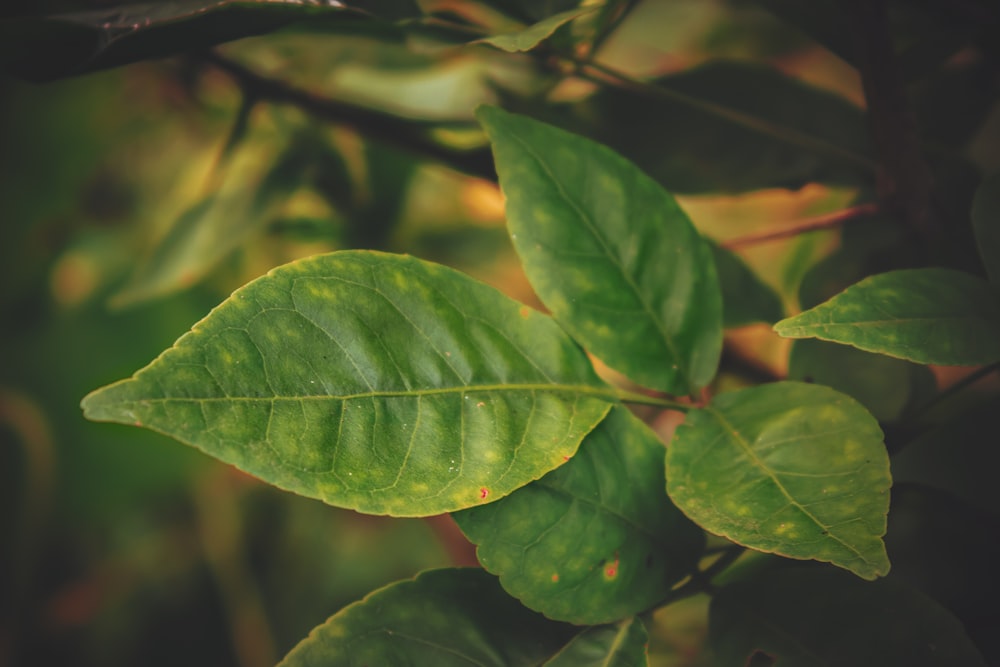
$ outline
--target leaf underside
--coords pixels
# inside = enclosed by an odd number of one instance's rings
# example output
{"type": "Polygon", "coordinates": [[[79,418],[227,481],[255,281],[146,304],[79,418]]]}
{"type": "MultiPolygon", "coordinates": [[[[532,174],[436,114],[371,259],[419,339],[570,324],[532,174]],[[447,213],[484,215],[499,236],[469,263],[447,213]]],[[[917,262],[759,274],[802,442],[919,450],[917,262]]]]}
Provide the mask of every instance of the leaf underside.
{"type": "Polygon", "coordinates": [[[798,559],[814,559],[839,565],[868,580],[887,573],[889,566],[883,541],[889,502],[889,464],[878,423],[862,406],[847,396],[826,387],[795,382],[780,382],[719,395],[707,408],[690,412],[667,449],[667,492],[678,507],[703,528],[751,548],[798,559]]]}
{"type": "Polygon", "coordinates": [[[433,515],[496,500],[563,464],[608,411],[614,399],[580,350],[551,319],[456,271],[409,257],[353,250],[315,257],[281,267],[240,289],[151,364],[128,379],[93,392],[82,401],[87,418],[143,426],[177,438],[281,488],[363,512],[404,516],[433,515]]]}

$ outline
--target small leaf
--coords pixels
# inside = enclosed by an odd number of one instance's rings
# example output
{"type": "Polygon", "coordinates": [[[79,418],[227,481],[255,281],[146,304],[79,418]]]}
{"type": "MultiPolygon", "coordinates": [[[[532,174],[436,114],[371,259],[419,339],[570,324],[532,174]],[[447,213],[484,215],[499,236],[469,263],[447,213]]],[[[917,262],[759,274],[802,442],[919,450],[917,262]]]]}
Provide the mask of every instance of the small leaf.
{"type": "Polygon", "coordinates": [[[780,382],[719,395],[707,408],[690,412],[667,449],[667,491],[678,507],[703,528],[748,547],[793,558],[819,560],[841,566],[868,580],[887,573],[889,565],[881,538],[885,534],[890,482],[888,457],[882,443],[882,434],[874,418],[851,398],[826,387],[795,382],[780,382]]]}
{"type": "Polygon", "coordinates": [[[851,345],[860,349],[925,364],[960,365],[978,365],[1000,360],[1000,295],[985,281],[960,271],[938,268],[926,268],[894,271],[869,277],[854,285],[824,303],[793,317],[778,322],[773,329],[780,335],[792,338],[815,338],[851,345]]]}
{"type": "Polygon", "coordinates": [[[489,44],[510,53],[526,51],[530,50],[549,37],[561,26],[594,11],[597,7],[578,7],[546,18],[520,31],[495,35],[472,42],[489,44]]]}
{"type": "Polygon", "coordinates": [[[578,628],[549,620],[523,607],[503,592],[495,578],[480,569],[446,569],[423,572],[412,580],[394,583],[343,609],[315,629],[284,658],[278,667],[355,667],[359,665],[425,665],[437,667],[466,667],[473,665],[496,667],[514,667],[539,665],[578,632],[578,628]]]}
{"type": "Polygon", "coordinates": [[[572,640],[556,655],[550,660],[544,663],[543,667],[646,667],[648,663],[646,648],[648,634],[641,620],[636,617],[631,617],[612,625],[597,626],[588,628],[572,640]]]}
{"type": "Polygon", "coordinates": [[[722,293],[723,309],[723,323],[726,328],[738,327],[760,322],[773,323],[782,318],[784,314],[781,299],[772,287],[763,282],[737,254],[709,241],[709,245],[713,255],[722,293]]]}
{"type": "Polygon", "coordinates": [[[862,351],[854,348],[811,339],[796,340],[789,355],[788,379],[806,381],[824,385],[851,396],[867,408],[879,421],[888,422],[897,419],[910,402],[914,383],[927,380],[916,375],[930,376],[929,380],[933,383],[933,377],[929,369],[903,360],[862,351]]]}
{"type": "Polygon", "coordinates": [[[363,512],[404,516],[432,515],[496,500],[565,463],[588,432],[604,417],[615,397],[598,378],[583,353],[552,320],[455,271],[409,257],[354,250],[287,264],[240,289],[156,360],[130,378],[91,393],[82,403],[87,418],[143,426],[170,435],[282,488],[363,512]]]}
{"type": "Polygon", "coordinates": [[[642,611],[664,598],[675,583],[694,570],[705,542],[702,531],[688,521],[670,502],[663,491],[663,445],[649,429],[623,407],[618,407],[587,437],[576,456],[564,466],[496,503],[454,514],[460,528],[478,547],[478,557],[486,569],[500,576],[505,589],[528,606],[556,619],[581,624],[608,623],[642,611]]]}
{"type": "MultiPolygon", "coordinates": [[[[309,0],[180,0],[172,2],[145,3],[56,15],[0,20],[0,65],[6,72],[30,81],[44,81],[210,47],[224,42],[274,31],[296,21],[311,20],[355,21],[372,18],[365,11],[339,3],[316,2],[309,0]]],[[[414,3],[406,1],[410,8],[396,7],[386,18],[420,15],[414,3]]]]}
{"type": "Polygon", "coordinates": [[[838,571],[822,568],[796,568],[762,572],[753,579],[723,587],[710,606],[709,637],[718,665],[742,665],[751,654],[761,651],[775,658],[775,664],[790,667],[814,667],[818,666],[885,667],[889,665],[905,665],[909,667],[985,667],[986,663],[966,634],[960,622],[946,609],[916,590],[890,580],[863,582],[838,571]]]}
{"type": "Polygon", "coordinates": [[[995,285],[1000,285],[1000,171],[996,171],[987,177],[977,190],[973,202],[971,215],[973,227],[980,254],[990,280],[995,285]]]}
{"type": "Polygon", "coordinates": [[[714,376],[722,346],[721,295],[710,251],[673,198],[632,164],[605,147],[540,122],[493,107],[481,107],[476,113],[492,142],[500,183],[506,197],[506,210],[511,237],[535,291],[567,331],[604,362],[645,386],[684,395],[707,384],[714,376]]]}

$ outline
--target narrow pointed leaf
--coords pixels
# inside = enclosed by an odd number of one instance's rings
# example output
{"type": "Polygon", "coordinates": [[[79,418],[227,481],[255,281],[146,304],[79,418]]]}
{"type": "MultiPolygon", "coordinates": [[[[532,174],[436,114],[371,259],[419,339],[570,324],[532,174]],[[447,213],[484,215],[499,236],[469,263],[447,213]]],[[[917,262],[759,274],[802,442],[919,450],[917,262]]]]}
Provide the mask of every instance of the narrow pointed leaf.
{"type": "Polygon", "coordinates": [[[722,293],[723,309],[723,323],[726,328],[743,326],[759,322],[774,323],[783,317],[784,311],[781,300],[773,288],[763,282],[737,254],[710,241],[709,245],[713,255],[722,293]]]}
{"type": "Polygon", "coordinates": [[[478,547],[478,557],[486,569],[500,576],[505,589],[528,606],[550,617],[583,625],[612,622],[647,609],[666,596],[674,584],[694,570],[704,545],[704,534],[674,507],[664,493],[663,444],[646,426],[624,408],[619,406],[585,440],[576,456],[567,464],[500,501],[454,514],[459,526],[478,547]]]}
{"type": "Polygon", "coordinates": [[[597,357],[642,385],[683,395],[707,384],[714,375],[721,350],[722,330],[721,295],[710,250],[671,196],[636,167],[606,147],[542,123],[492,107],[481,107],[476,114],[492,142],[500,183],[506,197],[506,210],[511,237],[534,289],[559,322],[597,357]]]}
{"type": "Polygon", "coordinates": [[[574,454],[582,438],[604,417],[613,398],[592,370],[583,352],[548,318],[455,271],[409,257],[356,251],[320,256],[281,267],[242,288],[148,366],[130,378],[91,393],[82,403],[87,418],[143,426],[172,436],[282,488],[362,512],[407,516],[430,515],[496,500],[557,467],[574,454]]]}
{"type": "Polygon", "coordinates": [[[741,665],[756,652],[767,654],[783,667],[815,667],[820,666],[885,667],[889,665],[905,665],[909,667],[985,667],[986,663],[954,615],[921,592],[888,579],[865,583],[835,570],[814,568],[762,572],[753,579],[724,587],[713,600],[710,610],[709,637],[718,665],[741,665]]]}
{"type": "Polygon", "coordinates": [[[984,281],[965,272],[939,268],[923,268],[888,272],[866,278],[825,302],[796,316],[778,322],[773,329],[780,335],[792,338],[815,338],[850,345],[866,351],[883,354],[925,364],[958,365],[978,365],[1000,360],[1000,294],[984,281]]]}
{"type": "Polygon", "coordinates": [[[645,667],[648,663],[646,648],[648,634],[641,620],[637,617],[630,617],[615,624],[590,627],[574,638],[556,655],[550,660],[544,663],[544,667],[645,667]]]}
{"type": "Polygon", "coordinates": [[[479,569],[428,570],[412,580],[394,583],[345,608],[316,628],[285,657],[278,667],[356,667],[360,665],[425,665],[437,667],[527,667],[540,664],[580,631],[572,626],[551,621],[525,608],[503,591],[494,577],[479,569]]]}
{"type": "Polygon", "coordinates": [[[753,549],[799,559],[813,559],[841,566],[868,580],[887,573],[889,566],[883,542],[889,502],[889,463],[877,421],[859,404],[847,396],[826,387],[795,382],[781,382],[719,395],[707,408],[690,412],[667,450],[667,491],[677,506],[702,527],[753,549]]]}
{"type": "Polygon", "coordinates": [[[477,40],[473,43],[486,43],[508,52],[518,52],[530,50],[549,37],[561,26],[579,17],[594,11],[597,7],[579,7],[550,16],[518,32],[500,34],[477,40]]]}
{"type": "Polygon", "coordinates": [[[995,285],[1000,285],[1000,170],[988,176],[979,187],[974,197],[971,215],[973,227],[980,254],[990,280],[995,285]]]}
{"type": "MultiPolygon", "coordinates": [[[[333,3],[302,0],[180,0],[169,2],[142,3],[56,15],[0,20],[0,65],[6,72],[31,81],[44,81],[205,48],[228,41],[271,32],[296,21],[311,20],[357,21],[374,17],[348,3],[333,3]]],[[[419,9],[409,0],[399,0],[384,7],[381,15],[387,19],[420,15],[419,9]]]]}

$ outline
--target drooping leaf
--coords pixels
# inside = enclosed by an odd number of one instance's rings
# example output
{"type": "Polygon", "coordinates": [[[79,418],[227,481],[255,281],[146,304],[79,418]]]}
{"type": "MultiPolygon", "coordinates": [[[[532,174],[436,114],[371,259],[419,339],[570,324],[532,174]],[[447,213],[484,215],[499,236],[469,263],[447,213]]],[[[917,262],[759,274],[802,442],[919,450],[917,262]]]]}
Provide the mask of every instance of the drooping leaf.
{"type": "Polygon", "coordinates": [[[512,239],[535,291],[560,323],[594,354],[641,385],[681,395],[706,385],[714,375],[721,350],[721,295],[710,250],[671,196],[636,167],[607,148],[548,125],[492,107],[482,107],[476,112],[492,142],[512,239]]]}
{"type": "MultiPolygon", "coordinates": [[[[202,49],[231,40],[268,33],[297,21],[315,20],[356,21],[373,18],[358,2],[356,8],[347,3],[316,2],[309,0],[179,0],[170,2],[131,4],[117,7],[46,16],[0,20],[0,67],[7,72],[30,81],[45,81],[126,64],[141,60],[160,58],[181,52],[202,49]]],[[[381,16],[388,19],[420,15],[420,11],[411,0],[398,0],[392,3],[383,3],[381,16]]]]}
{"type": "Polygon", "coordinates": [[[648,663],[646,652],[648,634],[641,620],[637,617],[631,617],[612,625],[597,626],[588,628],[574,638],[557,654],[542,667],[645,667],[648,663]]]}
{"type": "Polygon", "coordinates": [[[496,500],[561,465],[608,410],[614,397],[595,375],[583,352],[548,318],[455,271],[412,258],[353,250],[290,263],[240,289],[156,360],[130,378],[91,393],[82,403],[87,418],[143,426],[165,433],[282,488],[363,512],[404,516],[432,515],[496,500]]]}
{"type": "Polygon", "coordinates": [[[796,316],[778,322],[773,329],[780,335],[792,338],[815,338],[851,345],[860,349],[926,364],[959,365],[978,365],[1000,360],[1000,295],[985,281],[960,271],[940,268],[924,268],[893,271],[866,278],[825,302],[796,316]]]}
{"type": "Polygon", "coordinates": [[[484,3],[519,21],[526,23],[536,23],[554,15],[573,10],[580,4],[579,0],[486,0],[484,3]]]}
{"type": "Polygon", "coordinates": [[[990,280],[995,285],[1000,285],[1000,171],[996,171],[990,175],[982,182],[977,191],[974,199],[971,213],[973,227],[980,255],[990,280]]]}
{"type": "Polygon", "coordinates": [[[505,106],[596,140],[624,155],[673,193],[743,192],[774,187],[799,188],[811,182],[855,186],[870,182],[874,173],[863,112],[845,99],[763,66],[747,63],[714,61],[650,82],[662,92],[644,92],[607,88],[576,104],[540,106],[505,98],[505,106]]]}
{"type": "Polygon", "coordinates": [[[762,281],[737,254],[709,241],[711,248],[722,293],[723,311],[723,323],[726,328],[743,326],[759,322],[774,323],[783,317],[784,311],[781,300],[773,288],[762,281]]]}
{"type": "Polygon", "coordinates": [[[560,27],[584,15],[593,12],[597,7],[580,7],[550,16],[520,31],[495,35],[478,40],[472,43],[486,43],[510,53],[530,50],[549,37],[560,27]]]}
{"type": "Polygon", "coordinates": [[[468,667],[474,665],[494,667],[514,667],[538,665],[579,632],[578,628],[546,619],[522,606],[503,591],[494,577],[479,569],[445,569],[423,572],[414,579],[392,584],[343,609],[315,629],[284,658],[278,667],[355,667],[359,665],[433,665],[437,667],[468,667]]]}
{"type": "Polygon", "coordinates": [[[934,379],[929,369],[900,359],[870,353],[850,347],[812,339],[796,340],[789,357],[788,379],[812,382],[828,386],[852,397],[861,403],[881,422],[894,421],[911,402],[911,391],[915,383],[934,379]],[[930,377],[916,378],[917,374],[930,377]]]}
{"type": "Polygon", "coordinates": [[[582,624],[608,623],[645,610],[664,598],[674,584],[695,569],[704,544],[703,533],[680,513],[665,496],[662,463],[663,445],[651,431],[623,407],[616,408],[586,439],[575,457],[569,463],[496,503],[470,509],[453,515],[461,529],[478,547],[478,557],[486,569],[500,576],[504,589],[527,605],[551,618],[582,624]]]}
{"type": "Polygon", "coordinates": [[[710,608],[709,637],[719,665],[742,665],[753,652],[760,651],[776,659],[775,664],[790,667],[815,667],[821,665],[850,665],[854,667],[884,667],[888,665],[906,665],[910,667],[986,667],[983,658],[967,636],[958,620],[947,610],[918,591],[890,580],[864,582],[836,570],[817,568],[796,568],[762,573],[753,579],[725,586],[713,600],[710,608]]]}
{"type": "Polygon", "coordinates": [[[795,382],[779,382],[719,395],[708,407],[690,412],[667,449],[667,492],[680,509],[705,529],[753,549],[794,558],[830,562],[871,580],[890,569],[883,543],[889,500],[889,464],[878,423],[863,407],[849,397],[826,387],[795,382]]]}

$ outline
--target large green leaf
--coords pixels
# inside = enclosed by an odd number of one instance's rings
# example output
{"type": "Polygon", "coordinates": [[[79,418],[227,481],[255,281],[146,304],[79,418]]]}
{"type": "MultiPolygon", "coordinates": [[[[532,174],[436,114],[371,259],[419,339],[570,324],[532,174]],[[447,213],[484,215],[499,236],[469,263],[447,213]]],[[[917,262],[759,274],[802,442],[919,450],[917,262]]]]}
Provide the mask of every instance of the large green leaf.
{"type": "Polygon", "coordinates": [[[82,401],[87,418],[144,426],[168,434],[280,487],[363,512],[407,516],[438,514],[498,499],[564,463],[608,410],[614,395],[595,375],[584,354],[552,320],[455,271],[408,257],[353,250],[287,264],[240,289],[161,356],[132,377],[94,392],[82,401]]]}
{"type": "Polygon", "coordinates": [[[544,667],[645,667],[648,663],[646,652],[648,634],[641,620],[636,617],[631,617],[612,625],[597,626],[588,628],[572,640],[556,655],[550,660],[544,663],[544,667]]]}
{"type": "MultiPolygon", "coordinates": [[[[0,67],[11,74],[31,81],[43,81],[209,47],[223,42],[270,32],[297,21],[320,20],[355,21],[372,18],[368,13],[350,3],[317,2],[310,0],[178,0],[169,2],[143,3],[57,15],[0,20],[0,67]]],[[[419,15],[420,11],[412,0],[380,2],[380,16],[391,19],[419,15]]]]}
{"type": "Polygon", "coordinates": [[[723,323],[725,327],[738,327],[759,322],[774,323],[784,315],[784,309],[780,298],[773,288],[762,281],[757,275],[737,254],[710,241],[709,243],[714,259],[722,294],[723,306],[723,323]]]}
{"type": "Polygon", "coordinates": [[[995,285],[1000,284],[1000,171],[996,171],[987,177],[976,191],[972,209],[972,222],[980,254],[990,280],[995,285]]]}
{"type": "Polygon", "coordinates": [[[986,667],[983,658],[967,636],[958,620],[948,611],[918,591],[889,580],[863,582],[838,571],[819,568],[798,568],[760,573],[754,579],[724,587],[713,600],[710,610],[709,639],[716,653],[716,664],[721,666],[742,665],[755,651],[766,654],[783,667],[815,667],[819,666],[884,667],[891,665],[914,667],[986,667]]]}
{"type": "Polygon", "coordinates": [[[892,271],[866,278],[825,302],[796,316],[778,322],[773,329],[781,336],[795,338],[815,338],[851,345],[860,349],[926,364],[959,365],[978,365],[1000,360],[1000,295],[985,281],[961,271],[937,268],[892,271]]]}
{"type": "Polygon", "coordinates": [[[595,355],[639,384],[683,395],[707,384],[714,375],[721,350],[721,296],[711,252],[672,197],[644,173],[608,148],[545,124],[492,107],[482,107],[476,112],[492,142],[511,235],[534,289],[559,322],[595,355]]]}
{"type": "Polygon", "coordinates": [[[573,9],[550,16],[519,31],[494,35],[475,41],[492,45],[500,49],[511,53],[530,50],[551,36],[560,27],[586,14],[593,12],[597,7],[585,7],[573,9]]]}
{"type": "Polygon", "coordinates": [[[798,188],[812,182],[854,186],[870,182],[875,170],[867,140],[867,128],[863,112],[845,99],[761,65],[742,62],[714,61],[650,82],[662,91],[624,90],[611,86],[580,102],[560,106],[527,104],[511,98],[505,105],[599,141],[626,156],[673,193],[741,192],[774,187],[798,188]]]}
{"type": "Polygon", "coordinates": [[[413,580],[394,583],[345,608],[316,628],[285,657],[279,667],[355,667],[361,665],[425,665],[437,667],[511,667],[540,665],[580,630],[572,626],[551,621],[525,608],[503,592],[495,578],[479,569],[446,569],[423,572],[413,580]]]}
{"type": "Polygon", "coordinates": [[[616,408],[585,440],[576,456],[569,463],[496,503],[477,507],[453,515],[463,531],[478,547],[478,557],[486,569],[500,576],[505,589],[528,606],[552,618],[580,624],[608,623],[642,611],[663,599],[675,583],[694,570],[704,544],[704,534],[674,507],[664,493],[663,445],[651,431],[623,407],[616,408]]]}
{"type": "Polygon", "coordinates": [[[703,528],[754,549],[800,559],[812,559],[833,563],[869,580],[888,572],[889,566],[881,536],[885,534],[890,482],[888,458],[877,421],[854,400],[827,387],[794,382],[780,382],[719,395],[708,407],[690,412],[667,449],[667,491],[678,507],[703,528]]]}

